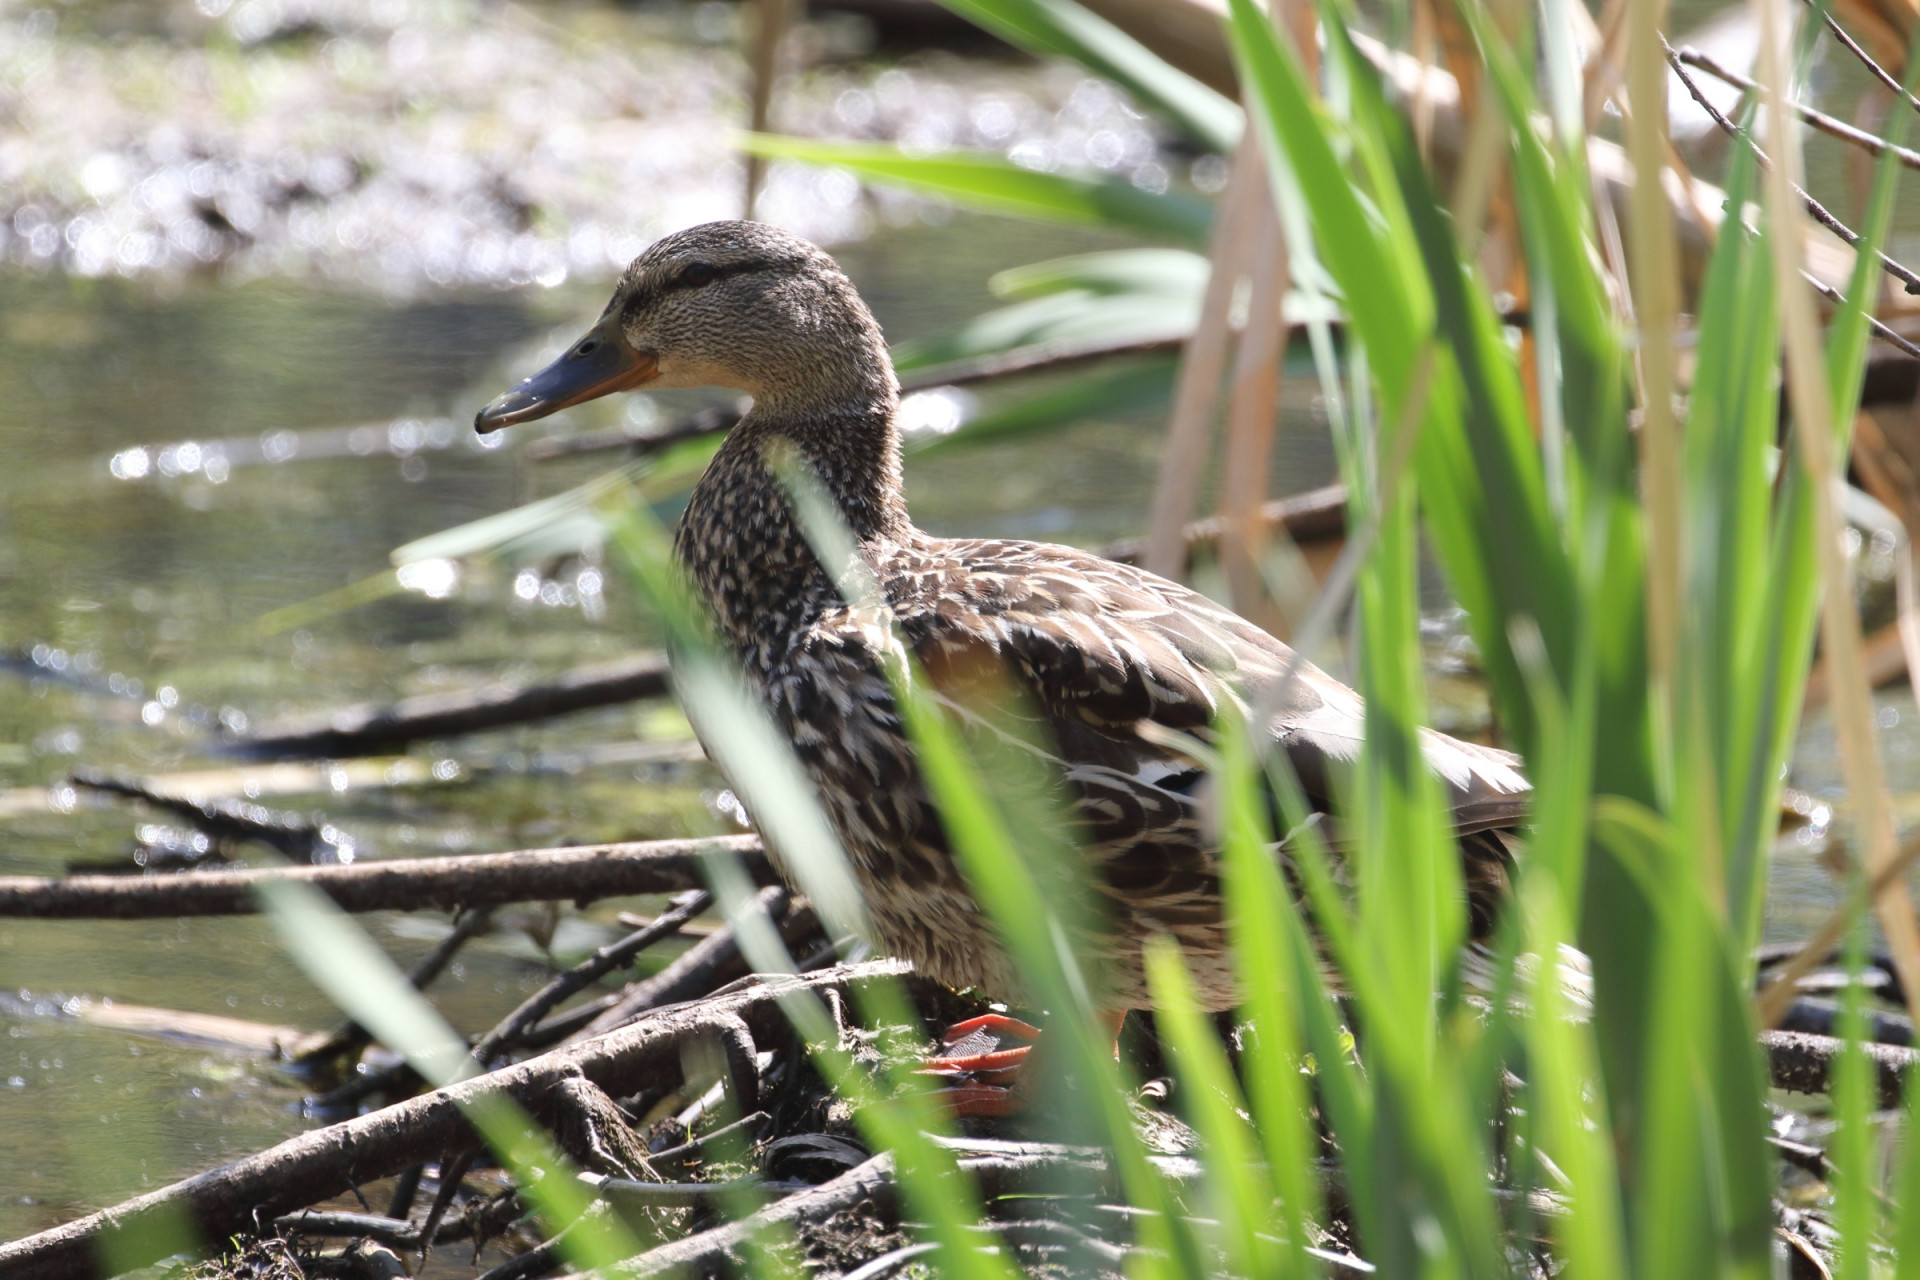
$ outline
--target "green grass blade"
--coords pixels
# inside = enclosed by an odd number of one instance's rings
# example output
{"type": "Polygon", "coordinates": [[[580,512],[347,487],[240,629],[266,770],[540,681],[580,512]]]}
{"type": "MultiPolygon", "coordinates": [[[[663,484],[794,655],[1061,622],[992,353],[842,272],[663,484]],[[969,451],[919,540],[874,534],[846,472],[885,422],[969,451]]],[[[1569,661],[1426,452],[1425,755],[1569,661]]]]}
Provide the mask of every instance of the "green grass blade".
{"type": "Polygon", "coordinates": [[[1892,1231],[1892,1242],[1896,1259],[1894,1274],[1897,1280],[1920,1280],[1920,1087],[1906,1090],[1906,1106],[1901,1131],[1901,1148],[1897,1170],[1897,1208],[1892,1231]]]}
{"type": "MultiPolygon", "coordinates": [[[[1222,715],[1214,727],[1220,758],[1211,772],[1218,789],[1224,865],[1223,888],[1235,975],[1254,1034],[1243,1050],[1251,1109],[1285,1230],[1287,1269],[1299,1275],[1308,1272],[1306,1224],[1319,1218],[1321,1197],[1315,1165],[1316,1138],[1307,1119],[1311,1100],[1302,1074],[1301,1001],[1325,996],[1323,991],[1302,992],[1296,985],[1287,939],[1289,927],[1298,930],[1297,910],[1274,857],[1274,843],[1246,725],[1237,715],[1222,715]]],[[[1365,1218],[1378,1216],[1371,1182],[1349,1171],[1349,1184],[1365,1218]]],[[[1326,1063],[1326,1072],[1346,1072],[1344,1059],[1326,1063]]]]}
{"type": "Polygon", "coordinates": [[[1002,270],[989,279],[989,288],[996,297],[1011,300],[1034,298],[1075,289],[1101,294],[1145,293],[1178,297],[1198,297],[1204,292],[1211,269],[1205,256],[1178,249],[1130,249],[1078,254],[1002,270]]]}
{"type": "Polygon", "coordinates": [[[887,143],[832,142],[770,134],[739,134],[734,141],[740,149],[754,155],[846,169],[871,180],[949,199],[964,207],[990,213],[1129,232],[1203,246],[1211,225],[1211,204],[1184,193],[1153,193],[1116,178],[1054,174],[1024,168],[990,153],[949,153],[914,157],[887,143]]]}
{"type": "MultiPolygon", "coordinates": [[[[1195,987],[1179,948],[1170,936],[1162,934],[1148,941],[1145,966],[1160,1034],[1171,1050],[1183,1112],[1201,1139],[1207,1158],[1207,1192],[1220,1225],[1220,1241],[1232,1274],[1253,1276],[1277,1274],[1279,1253],[1273,1241],[1259,1229],[1268,1222],[1274,1195],[1265,1166],[1258,1160],[1259,1144],[1243,1114],[1246,1107],[1223,1046],[1201,1010],[1195,987]]],[[[1304,1271],[1303,1238],[1293,1234],[1288,1242],[1304,1271]]]]}
{"type": "Polygon", "coordinates": [[[955,362],[1027,348],[1068,348],[1178,342],[1191,333],[1198,318],[1199,294],[1149,292],[1101,294],[1085,290],[1073,290],[1024,301],[976,316],[948,334],[901,343],[894,351],[895,367],[902,375],[955,362]]]}

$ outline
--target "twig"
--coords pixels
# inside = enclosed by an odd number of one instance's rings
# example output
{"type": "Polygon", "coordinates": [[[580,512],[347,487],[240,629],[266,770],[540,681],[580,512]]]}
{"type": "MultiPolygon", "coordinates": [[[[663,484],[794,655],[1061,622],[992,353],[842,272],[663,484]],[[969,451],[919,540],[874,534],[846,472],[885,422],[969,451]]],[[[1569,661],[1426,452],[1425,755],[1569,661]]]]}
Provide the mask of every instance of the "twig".
{"type": "MultiPolygon", "coordinates": [[[[1840,140],[1859,146],[1875,157],[1891,152],[1901,164],[1909,168],[1920,169],[1920,154],[1906,148],[1892,145],[1880,137],[1797,102],[1788,104],[1803,121],[1816,129],[1840,140]]],[[[1689,46],[1684,46],[1675,54],[1682,62],[1695,67],[1734,87],[1747,92],[1758,92],[1760,86],[1750,78],[1725,67],[1709,55],[1689,46]]]]}
{"type": "Polygon", "coordinates": [[[275,811],[247,801],[224,799],[205,802],[157,792],[133,780],[77,768],[68,776],[72,786],[133,799],[183,818],[212,839],[222,841],[258,840],[296,862],[322,864],[352,861],[354,844],[335,829],[316,825],[299,814],[275,811]]]}
{"type": "Polygon", "coordinates": [[[1900,81],[1884,68],[1861,47],[1841,26],[1828,9],[1812,0],[1807,0],[1809,6],[1819,12],[1827,26],[1839,42],[1855,56],[1883,86],[1907,101],[1916,111],[1920,111],[1920,98],[1907,91],[1900,81]]]}
{"type": "MultiPolygon", "coordinates": [[[[1823,922],[1778,969],[1771,981],[1761,990],[1758,999],[1758,1014],[1762,1026],[1771,1026],[1793,1002],[1797,982],[1815,967],[1833,955],[1854,915],[1854,905],[1848,901],[1831,911],[1823,922]]],[[[1895,856],[1874,874],[1867,888],[1866,900],[1871,902],[1899,880],[1920,857],[1920,835],[1912,835],[1904,841],[1895,856]]],[[[1898,965],[1888,956],[1889,969],[1899,984],[1903,999],[1910,996],[1898,965]]]]}
{"type": "MultiPolygon", "coordinates": [[[[1788,1031],[1763,1031],[1759,1040],[1768,1057],[1772,1082],[1776,1087],[1800,1093],[1829,1093],[1833,1065],[1845,1050],[1848,1042],[1835,1037],[1788,1031]]],[[[1920,1060],[1920,1050],[1866,1042],[1858,1046],[1875,1068],[1877,1080],[1877,1105],[1883,1109],[1900,1106],[1905,1078],[1920,1060]]]]}
{"type": "Polygon", "coordinates": [[[646,653],[619,660],[575,669],[550,682],[526,688],[506,681],[460,692],[414,696],[389,705],[366,704],[274,722],[227,742],[228,750],[254,758],[344,758],[380,754],[412,742],[459,735],[554,717],[582,710],[665,696],[670,690],[666,656],[646,653]]]}
{"type": "Polygon", "coordinates": [[[438,1188],[419,1233],[420,1262],[422,1270],[439,1233],[444,1217],[451,1206],[474,1159],[474,1151],[470,1149],[456,1152],[443,1160],[440,1167],[438,1188]]]}
{"type": "MultiPolygon", "coordinates": [[[[734,930],[727,926],[693,946],[657,974],[628,988],[618,1001],[595,1017],[584,1033],[592,1036],[617,1028],[649,1009],[706,993],[735,973],[745,971],[734,930]]],[[[784,887],[773,885],[761,889],[757,904],[779,925],[783,938],[791,946],[802,931],[809,932],[818,927],[811,909],[789,913],[790,896],[784,887]]]]}
{"type": "Polygon", "coordinates": [[[28,1238],[0,1245],[0,1274],[11,1280],[79,1280],[100,1275],[103,1242],[111,1235],[115,1264],[126,1269],[147,1264],[173,1250],[183,1216],[203,1241],[220,1241],[265,1219],[341,1194],[359,1183],[387,1177],[419,1161],[423,1152],[472,1150],[477,1142],[459,1107],[481,1097],[510,1097],[542,1123],[550,1122],[555,1085],[576,1071],[615,1097],[631,1093],[664,1076],[678,1075],[680,1046],[727,1017],[741,1017],[760,1034],[773,1035],[783,1023],[779,1002],[785,992],[836,989],[881,976],[898,977],[909,970],[902,962],[882,961],[846,966],[804,977],[767,977],[734,994],[683,1007],[659,1010],[640,1022],[579,1046],[556,1051],[341,1123],[301,1134],[268,1150],[28,1238]],[[164,1221],[165,1230],[141,1229],[164,1221]]]}
{"type": "MultiPolygon", "coordinates": [[[[653,1249],[619,1268],[617,1274],[627,1280],[682,1271],[697,1276],[716,1274],[730,1262],[738,1263],[740,1244],[773,1224],[819,1223],[855,1205],[871,1202],[877,1212],[889,1217],[897,1212],[898,1200],[892,1153],[882,1153],[829,1181],[788,1196],[747,1217],[653,1249]]],[[[1100,1148],[963,1138],[935,1140],[956,1153],[960,1170],[976,1179],[984,1197],[1074,1194],[1114,1187],[1110,1155],[1100,1148]]],[[[1164,1174],[1186,1183],[1198,1179],[1199,1162],[1187,1157],[1154,1156],[1149,1159],[1164,1174]]]]}
{"type": "Polygon", "coordinates": [[[198,871],[161,876],[0,877],[0,917],[135,919],[161,917],[252,914],[258,911],[257,886],[269,881],[292,880],[313,884],[349,912],[490,906],[519,901],[568,900],[583,904],[603,897],[676,892],[701,887],[701,859],[715,851],[745,855],[752,874],[763,884],[778,881],[754,834],[706,839],[652,841],[340,865],[198,871]]]}
{"type": "Polygon", "coordinates": [[[669,910],[636,932],[599,950],[571,969],[559,975],[524,1002],[476,1043],[471,1054],[483,1066],[559,1004],[613,970],[626,966],[655,943],[677,933],[686,922],[710,906],[712,898],[705,890],[694,890],[677,899],[669,910]]]}
{"type": "MultiPolygon", "coordinates": [[[[726,926],[690,949],[652,977],[629,985],[623,991],[522,1031],[514,1040],[516,1046],[543,1047],[560,1041],[587,1039],[612,1031],[656,1009],[717,994],[721,985],[747,973],[731,928],[726,926]]],[[[392,1093],[413,1078],[410,1068],[402,1061],[384,1069],[355,1076],[340,1087],[311,1099],[309,1105],[318,1112],[333,1112],[356,1106],[369,1097],[392,1093]]],[[[819,927],[810,908],[788,912],[789,896],[785,887],[768,886],[760,892],[779,906],[775,914],[783,940],[790,945],[819,927]]],[[[508,1046],[504,1043],[493,1050],[492,1057],[508,1046]]]]}
{"type": "Polygon", "coordinates": [[[476,1280],[533,1280],[556,1269],[562,1262],[560,1235],[551,1239],[480,1275],[476,1280]]]}
{"type": "MultiPolygon", "coordinates": [[[[1730,120],[1709,101],[1694,79],[1685,70],[1685,64],[1671,46],[1666,46],[1668,62],[1695,100],[1728,136],[1746,145],[1763,169],[1772,170],[1773,162],[1748,131],[1730,120]]],[[[1791,190],[1810,216],[1856,250],[1862,246],[1864,240],[1797,183],[1789,183],[1791,190]]],[[[1875,254],[1883,270],[1901,282],[1908,294],[1920,294],[1920,276],[1876,249],[1875,254]]]]}
{"type": "MultiPolygon", "coordinates": [[[[1696,102],[1725,133],[1747,145],[1763,167],[1771,168],[1771,160],[1746,131],[1726,117],[1704,94],[1684,69],[1681,56],[1668,46],[1667,53],[1670,64],[1696,102]]],[[[1802,199],[1810,213],[1857,249],[1860,243],[1858,236],[1824,209],[1811,195],[1796,185],[1792,189],[1802,199]]],[[[1866,318],[1875,333],[1907,354],[1920,359],[1920,347],[1878,319],[1869,308],[1866,318]]],[[[1882,266],[1902,281],[1909,293],[1920,292],[1920,278],[1882,253],[1878,253],[1882,266]]],[[[1845,298],[1839,291],[1802,267],[1798,272],[1822,297],[1837,305],[1844,304],[1845,298]]],[[[1759,85],[1749,81],[1747,86],[1757,90],[1759,85]]]]}
{"type": "Polygon", "coordinates": [[[756,1111],[715,1129],[698,1138],[656,1151],[649,1152],[648,1161],[658,1169],[661,1165],[683,1160],[723,1137],[743,1129],[754,1127],[770,1118],[766,1111],[756,1111]]]}
{"type": "MultiPolygon", "coordinates": [[[[1868,312],[1865,319],[1877,335],[1910,356],[1920,358],[1920,347],[1868,312]]],[[[1810,272],[1801,269],[1800,274],[1822,297],[1837,305],[1845,303],[1844,295],[1836,288],[1820,280],[1810,272]]]]}
{"type": "Polygon", "coordinates": [[[740,1264],[739,1246],[772,1225],[822,1221],[842,1211],[871,1200],[890,1215],[896,1202],[892,1155],[885,1152],[826,1182],[788,1196],[746,1217],[657,1247],[622,1265],[615,1273],[625,1280],[682,1272],[694,1277],[714,1273],[728,1260],[740,1264]]]}

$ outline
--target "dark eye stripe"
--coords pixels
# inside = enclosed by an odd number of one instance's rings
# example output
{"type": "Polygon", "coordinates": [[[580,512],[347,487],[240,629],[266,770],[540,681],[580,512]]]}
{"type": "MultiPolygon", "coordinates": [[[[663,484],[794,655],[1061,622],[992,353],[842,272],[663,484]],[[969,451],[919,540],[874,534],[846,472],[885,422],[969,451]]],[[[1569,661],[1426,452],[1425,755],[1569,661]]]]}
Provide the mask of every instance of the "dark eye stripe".
{"type": "Polygon", "coordinates": [[[664,290],[671,291],[699,288],[728,277],[759,269],[766,264],[749,261],[744,261],[727,264],[718,264],[697,261],[679,268],[664,284],[664,290]]]}

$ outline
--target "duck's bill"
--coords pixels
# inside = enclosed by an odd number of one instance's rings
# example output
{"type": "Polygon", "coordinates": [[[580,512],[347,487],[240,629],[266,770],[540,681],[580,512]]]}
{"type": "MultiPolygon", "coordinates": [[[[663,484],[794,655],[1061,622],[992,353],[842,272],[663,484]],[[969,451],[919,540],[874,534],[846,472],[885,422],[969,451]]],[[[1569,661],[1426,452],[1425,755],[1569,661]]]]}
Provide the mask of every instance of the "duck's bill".
{"type": "Polygon", "coordinates": [[[552,363],[488,404],[476,415],[475,428],[482,435],[504,427],[545,417],[563,408],[618,391],[639,387],[659,376],[656,358],[633,349],[610,318],[597,326],[552,363]]]}

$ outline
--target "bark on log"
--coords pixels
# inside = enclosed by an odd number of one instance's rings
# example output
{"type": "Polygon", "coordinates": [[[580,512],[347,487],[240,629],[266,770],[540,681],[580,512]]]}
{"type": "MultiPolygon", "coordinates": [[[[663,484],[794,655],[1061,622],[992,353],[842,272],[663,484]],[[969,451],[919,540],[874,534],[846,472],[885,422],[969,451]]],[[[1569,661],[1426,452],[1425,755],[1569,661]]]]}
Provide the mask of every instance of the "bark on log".
{"type": "Polygon", "coordinates": [[[269,880],[299,880],[315,885],[345,911],[474,907],[521,901],[566,900],[581,904],[611,896],[675,892],[703,887],[702,856],[723,850],[746,857],[751,873],[764,885],[778,882],[755,834],[694,840],[667,840],[322,866],[184,872],[161,876],[0,877],[0,917],[137,919],[158,917],[251,914],[259,910],[255,887],[269,880]]]}
{"type": "Polygon", "coordinates": [[[615,1097],[636,1092],[664,1072],[678,1074],[681,1045],[689,1035],[729,1018],[743,1019],[756,1034],[773,1035],[780,1020],[779,996],[795,989],[841,988],[882,975],[902,976],[911,970],[901,961],[879,961],[838,967],[800,978],[770,977],[742,991],[658,1011],[629,1027],[345,1122],[304,1133],[268,1150],[23,1240],[0,1245],[0,1275],[10,1280],[89,1280],[110,1274],[105,1259],[121,1270],[148,1265],[178,1248],[177,1224],[185,1218],[203,1245],[214,1245],[285,1213],[343,1194],[356,1185],[395,1174],[428,1156],[473,1149],[478,1142],[457,1104],[485,1095],[507,1095],[542,1123],[551,1123],[555,1085],[577,1072],[615,1097]]]}
{"type": "MultiPolygon", "coordinates": [[[[1846,1043],[1835,1037],[1787,1031],[1766,1031],[1759,1037],[1769,1060],[1772,1083],[1779,1088],[1802,1093],[1830,1092],[1830,1074],[1846,1043]]],[[[1862,1047],[1875,1071],[1877,1104],[1881,1109],[1901,1106],[1906,1076],[1920,1061],[1920,1050],[1867,1042],[1862,1047]]]]}
{"type": "Polygon", "coordinates": [[[668,664],[664,654],[647,653],[569,671],[554,681],[527,688],[506,681],[451,693],[416,696],[389,705],[363,704],[320,714],[272,722],[228,744],[231,750],[255,758],[342,758],[380,754],[412,742],[458,735],[544,719],[576,711],[663,696],[669,692],[668,664]]]}

